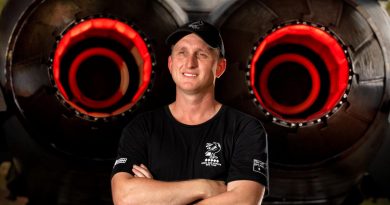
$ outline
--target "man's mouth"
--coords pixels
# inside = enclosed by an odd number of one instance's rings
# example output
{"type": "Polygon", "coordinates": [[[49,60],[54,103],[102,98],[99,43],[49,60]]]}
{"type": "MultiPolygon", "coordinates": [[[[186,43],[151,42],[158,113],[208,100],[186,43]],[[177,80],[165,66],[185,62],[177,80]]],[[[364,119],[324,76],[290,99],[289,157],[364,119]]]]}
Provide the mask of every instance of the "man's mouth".
{"type": "Polygon", "coordinates": [[[199,75],[192,73],[191,73],[182,73],[184,76],[189,77],[195,77],[199,75]]]}

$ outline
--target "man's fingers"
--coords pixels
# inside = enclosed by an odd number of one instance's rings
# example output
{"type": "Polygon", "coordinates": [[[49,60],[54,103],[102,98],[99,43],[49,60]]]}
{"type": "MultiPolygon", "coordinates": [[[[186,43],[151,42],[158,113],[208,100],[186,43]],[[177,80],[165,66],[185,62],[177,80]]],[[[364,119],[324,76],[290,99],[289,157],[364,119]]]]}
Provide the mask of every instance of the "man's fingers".
{"type": "Polygon", "coordinates": [[[134,168],[132,170],[134,174],[134,177],[146,177],[142,174],[143,173],[138,170],[139,169],[134,168]]]}
{"type": "Polygon", "coordinates": [[[145,165],[141,164],[140,166],[136,165],[133,166],[133,172],[134,172],[136,176],[141,177],[143,177],[153,179],[153,177],[145,165]]]}
{"type": "Polygon", "coordinates": [[[140,165],[140,166],[145,169],[148,170],[148,168],[143,164],[140,165]]]}
{"type": "Polygon", "coordinates": [[[218,195],[227,191],[227,187],[225,183],[223,181],[219,181],[206,179],[205,181],[207,185],[205,191],[206,195],[205,198],[213,197],[214,196],[218,195]]]}

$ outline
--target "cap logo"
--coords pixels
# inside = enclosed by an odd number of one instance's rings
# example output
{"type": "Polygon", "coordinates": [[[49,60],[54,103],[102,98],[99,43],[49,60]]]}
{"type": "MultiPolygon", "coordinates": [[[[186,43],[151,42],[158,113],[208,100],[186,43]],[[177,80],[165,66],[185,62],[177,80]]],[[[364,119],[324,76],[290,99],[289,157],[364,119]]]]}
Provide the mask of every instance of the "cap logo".
{"type": "Polygon", "coordinates": [[[204,24],[203,21],[197,21],[199,22],[195,22],[188,25],[188,27],[189,27],[195,30],[199,30],[201,26],[205,25],[204,24]]]}

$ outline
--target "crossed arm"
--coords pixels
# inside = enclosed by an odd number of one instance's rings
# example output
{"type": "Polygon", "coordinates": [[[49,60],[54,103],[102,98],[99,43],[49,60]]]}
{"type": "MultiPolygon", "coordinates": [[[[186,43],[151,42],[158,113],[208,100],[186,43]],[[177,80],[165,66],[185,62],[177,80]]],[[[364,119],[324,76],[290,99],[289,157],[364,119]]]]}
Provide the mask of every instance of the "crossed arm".
{"type": "Polygon", "coordinates": [[[184,181],[170,182],[166,182],[155,180],[145,165],[138,166],[134,165],[133,170],[134,175],[127,173],[121,172],[114,175],[111,182],[113,199],[115,205],[146,204],[190,204],[196,202],[200,205],[213,204],[260,204],[262,200],[265,190],[264,186],[256,182],[247,180],[239,180],[227,183],[227,187],[222,181],[218,181],[205,179],[197,179],[184,181]]]}

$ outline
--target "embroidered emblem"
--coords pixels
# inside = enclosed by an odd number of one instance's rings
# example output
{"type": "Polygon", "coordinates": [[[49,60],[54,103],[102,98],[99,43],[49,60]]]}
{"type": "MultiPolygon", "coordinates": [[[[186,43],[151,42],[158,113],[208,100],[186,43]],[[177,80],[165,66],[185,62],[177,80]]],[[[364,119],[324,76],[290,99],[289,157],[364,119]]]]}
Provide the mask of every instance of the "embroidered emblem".
{"type": "Polygon", "coordinates": [[[195,22],[188,25],[188,27],[189,27],[195,30],[199,30],[201,26],[205,25],[204,24],[203,21],[197,21],[199,22],[195,22]]]}
{"type": "Polygon", "coordinates": [[[266,163],[262,161],[255,159],[253,159],[253,171],[256,172],[260,173],[261,174],[266,175],[266,163]]]}
{"type": "Polygon", "coordinates": [[[221,147],[220,143],[216,142],[212,142],[214,143],[207,143],[206,146],[207,151],[205,153],[205,157],[206,157],[202,163],[200,164],[204,164],[206,166],[213,166],[213,167],[217,166],[221,166],[220,162],[219,161],[218,156],[216,156],[216,152],[217,153],[221,151],[221,147]]]}

